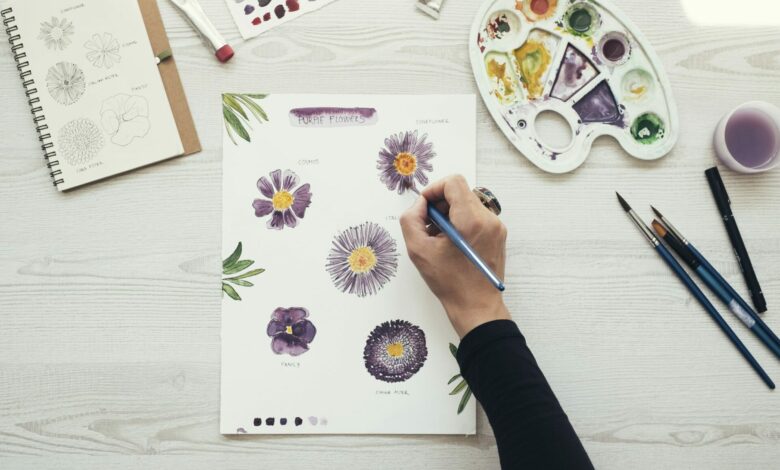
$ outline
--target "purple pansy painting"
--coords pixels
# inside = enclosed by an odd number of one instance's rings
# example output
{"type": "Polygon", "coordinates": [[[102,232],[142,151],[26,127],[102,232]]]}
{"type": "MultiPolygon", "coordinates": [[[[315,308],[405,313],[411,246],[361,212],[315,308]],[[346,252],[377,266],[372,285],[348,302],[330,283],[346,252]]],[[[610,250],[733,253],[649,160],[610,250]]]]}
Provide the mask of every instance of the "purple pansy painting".
{"type": "Polygon", "coordinates": [[[417,130],[402,132],[391,136],[385,139],[385,147],[380,150],[377,167],[380,171],[380,180],[392,191],[396,191],[401,194],[408,190],[415,190],[418,183],[423,186],[427,185],[429,181],[426,172],[434,171],[431,161],[436,155],[433,149],[433,144],[427,141],[427,134],[419,135],[417,130]]]}
{"type": "Polygon", "coordinates": [[[298,356],[308,351],[310,343],[314,340],[317,330],[313,323],[308,320],[309,313],[307,309],[300,307],[295,307],[285,308],[279,307],[272,313],[272,318],[267,327],[267,335],[272,338],[271,347],[274,353],[278,355],[287,354],[291,356],[298,356]]]}
{"type": "Polygon", "coordinates": [[[362,297],[375,294],[395,276],[398,263],[398,255],[395,241],[387,230],[375,223],[367,222],[356,227],[352,227],[340,233],[334,238],[332,247],[327,259],[326,267],[335,286],[343,292],[353,294],[362,297]]]}
{"type": "Polygon", "coordinates": [[[312,204],[312,194],[308,183],[299,186],[299,178],[295,173],[289,170],[276,170],[269,173],[270,179],[264,176],[258,180],[257,186],[262,195],[268,199],[255,199],[253,203],[256,217],[265,217],[271,214],[271,218],[267,224],[268,229],[282,230],[285,226],[293,228],[298,225],[299,219],[303,219],[307,208],[312,204]]]}
{"type": "Polygon", "coordinates": [[[427,358],[428,351],[426,345],[425,333],[417,326],[407,321],[401,320],[393,320],[379,325],[371,332],[364,348],[364,360],[367,371],[378,380],[386,382],[403,382],[415,375],[423,366],[427,358]]]}

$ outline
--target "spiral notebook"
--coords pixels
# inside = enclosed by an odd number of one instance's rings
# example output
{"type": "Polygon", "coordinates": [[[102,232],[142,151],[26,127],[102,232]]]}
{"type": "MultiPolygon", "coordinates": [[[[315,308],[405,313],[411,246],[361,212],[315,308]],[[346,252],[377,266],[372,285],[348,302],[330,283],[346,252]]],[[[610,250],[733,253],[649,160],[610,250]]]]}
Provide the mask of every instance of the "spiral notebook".
{"type": "Polygon", "coordinates": [[[170,49],[155,0],[17,0],[0,12],[29,103],[45,159],[55,186],[63,191],[177,156],[199,152],[200,147],[173,58],[159,60],[157,56],[170,49]]]}

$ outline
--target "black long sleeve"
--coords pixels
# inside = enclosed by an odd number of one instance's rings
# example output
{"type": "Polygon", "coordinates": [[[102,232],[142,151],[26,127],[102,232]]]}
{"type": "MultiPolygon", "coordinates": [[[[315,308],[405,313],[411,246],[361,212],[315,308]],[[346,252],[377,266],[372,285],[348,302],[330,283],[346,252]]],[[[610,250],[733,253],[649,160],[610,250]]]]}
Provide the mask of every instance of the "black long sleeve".
{"type": "Polygon", "coordinates": [[[534,358],[516,324],[508,320],[498,320],[479,326],[464,337],[458,350],[457,357],[463,376],[486,412],[496,438],[502,469],[544,470],[563,469],[567,470],[594,469],[581,443],[534,358]]]}

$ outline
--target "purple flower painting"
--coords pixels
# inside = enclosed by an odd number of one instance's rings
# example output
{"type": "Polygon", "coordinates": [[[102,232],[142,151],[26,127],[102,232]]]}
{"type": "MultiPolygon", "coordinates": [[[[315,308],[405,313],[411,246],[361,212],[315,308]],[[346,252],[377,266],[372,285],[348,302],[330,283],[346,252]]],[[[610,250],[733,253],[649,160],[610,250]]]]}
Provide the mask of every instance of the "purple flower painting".
{"type": "Polygon", "coordinates": [[[436,155],[433,149],[433,144],[427,141],[427,134],[419,136],[417,130],[413,132],[409,131],[393,135],[385,139],[385,147],[380,150],[377,168],[380,172],[380,181],[386,185],[389,190],[402,194],[408,190],[415,190],[418,183],[423,186],[427,185],[429,179],[425,172],[434,171],[431,161],[436,155]]]}
{"type": "Polygon", "coordinates": [[[296,227],[299,219],[303,219],[307,208],[311,205],[312,197],[309,183],[299,186],[299,178],[295,173],[286,169],[283,174],[281,170],[275,170],[269,174],[270,180],[264,176],[258,180],[257,186],[261,193],[266,199],[255,199],[253,203],[256,217],[260,218],[272,215],[266,226],[270,229],[281,230],[286,226],[292,228],[296,227]]]}
{"type": "Polygon", "coordinates": [[[335,286],[343,292],[353,294],[362,297],[375,294],[395,276],[398,263],[398,255],[395,241],[387,230],[375,223],[367,222],[356,227],[352,227],[340,233],[334,238],[332,247],[327,259],[326,268],[335,286]]]}
{"type": "Polygon", "coordinates": [[[404,382],[416,374],[423,366],[427,358],[427,352],[425,333],[417,326],[403,320],[393,320],[379,325],[371,332],[365,345],[364,354],[365,367],[372,376],[381,381],[388,382],[404,382]]]}
{"type": "Polygon", "coordinates": [[[278,355],[287,354],[291,356],[298,356],[308,351],[310,343],[313,341],[317,331],[315,326],[311,321],[307,320],[309,313],[307,309],[299,307],[291,307],[286,309],[280,307],[273,312],[272,318],[267,327],[267,335],[272,338],[271,347],[274,353],[278,355]]]}

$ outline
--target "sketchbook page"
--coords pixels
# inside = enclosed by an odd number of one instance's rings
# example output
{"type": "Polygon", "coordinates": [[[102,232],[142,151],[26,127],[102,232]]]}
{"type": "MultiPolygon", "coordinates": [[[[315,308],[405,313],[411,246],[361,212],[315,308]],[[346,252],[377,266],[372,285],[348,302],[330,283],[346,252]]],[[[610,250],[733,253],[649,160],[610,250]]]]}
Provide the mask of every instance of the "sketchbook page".
{"type": "Polygon", "coordinates": [[[224,95],[226,124],[223,142],[223,256],[221,432],[225,434],[475,434],[475,400],[464,399],[465,387],[450,395],[460,381],[449,382],[460,371],[449,346],[459,342],[438,300],[432,295],[407,255],[398,218],[417,198],[410,191],[399,195],[398,184],[406,175],[432,181],[454,173],[464,174],[472,185],[476,177],[475,96],[269,95],[224,95]],[[468,404],[458,414],[460,401],[468,404]]]}
{"type": "Polygon", "coordinates": [[[225,0],[228,7],[244,39],[254,38],[268,30],[308,13],[319,9],[336,0],[225,0]]]}
{"type": "Polygon", "coordinates": [[[138,3],[132,0],[38,0],[14,2],[12,6],[27,57],[52,141],[64,182],[58,189],[67,189],[182,154],[183,148],[149,41],[138,3]]]}

